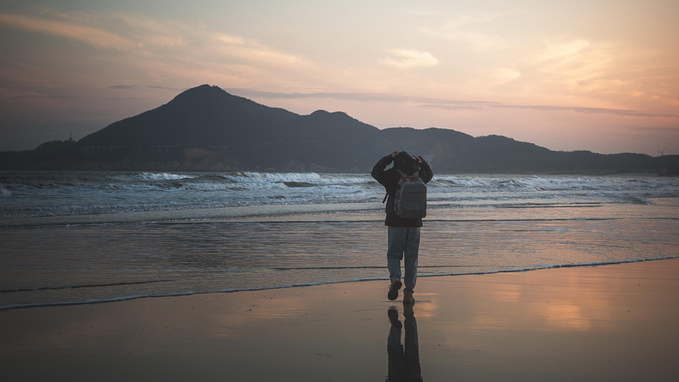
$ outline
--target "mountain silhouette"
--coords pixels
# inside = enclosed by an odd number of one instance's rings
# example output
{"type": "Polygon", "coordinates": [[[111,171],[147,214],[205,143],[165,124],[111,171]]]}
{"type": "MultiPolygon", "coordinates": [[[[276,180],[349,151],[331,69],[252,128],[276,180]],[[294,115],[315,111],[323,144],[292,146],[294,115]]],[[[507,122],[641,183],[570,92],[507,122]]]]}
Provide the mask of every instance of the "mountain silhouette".
{"type": "Polygon", "coordinates": [[[379,132],[377,128],[358,121],[341,112],[316,111],[310,115],[300,115],[281,109],[268,107],[238,96],[234,96],[215,86],[203,85],[183,92],[165,105],[130,118],[114,123],[99,131],[85,137],[77,143],[81,147],[123,146],[127,147],[168,146],[196,146],[215,150],[230,158],[230,162],[243,169],[306,169],[337,171],[345,169],[356,170],[363,165],[360,158],[346,156],[341,163],[338,159],[346,153],[363,150],[366,156],[379,132]]]}
{"type": "Polygon", "coordinates": [[[438,172],[461,173],[592,173],[647,172],[676,174],[679,170],[679,156],[652,157],[641,154],[597,154],[586,151],[560,152],[501,136],[475,137],[449,129],[433,128],[419,130],[407,127],[380,129],[357,120],[342,112],[317,111],[309,115],[301,115],[282,109],[265,106],[248,99],[230,94],[216,86],[202,85],[183,92],[166,104],[135,116],[121,120],[83,138],[79,141],[49,142],[32,151],[0,153],[0,168],[13,169],[166,170],[217,171],[255,170],[259,171],[367,172],[378,159],[394,150],[403,150],[425,157],[438,172]]]}

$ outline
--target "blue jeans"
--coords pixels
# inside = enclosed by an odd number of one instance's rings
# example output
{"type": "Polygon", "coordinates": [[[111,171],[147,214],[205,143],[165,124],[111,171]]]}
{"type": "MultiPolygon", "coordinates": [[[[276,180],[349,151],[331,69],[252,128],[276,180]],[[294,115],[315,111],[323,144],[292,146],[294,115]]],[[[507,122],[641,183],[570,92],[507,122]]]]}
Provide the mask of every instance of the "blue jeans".
{"type": "Polygon", "coordinates": [[[388,270],[390,274],[390,279],[401,278],[401,270],[400,261],[405,258],[405,279],[404,277],[405,290],[413,292],[416,284],[417,277],[418,255],[420,239],[420,227],[390,227],[388,229],[388,240],[387,263],[388,270]]]}

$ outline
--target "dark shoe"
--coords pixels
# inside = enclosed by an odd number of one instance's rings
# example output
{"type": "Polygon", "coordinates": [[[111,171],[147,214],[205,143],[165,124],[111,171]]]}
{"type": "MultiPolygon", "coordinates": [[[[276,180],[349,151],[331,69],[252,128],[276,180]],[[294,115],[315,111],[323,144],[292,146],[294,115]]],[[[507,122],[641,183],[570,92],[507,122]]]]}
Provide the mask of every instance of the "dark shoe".
{"type": "Polygon", "coordinates": [[[389,300],[394,300],[398,298],[398,292],[402,285],[402,283],[400,279],[393,279],[389,287],[389,291],[387,296],[389,300]]]}
{"type": "Polygon", "coordinates": [[[415,302],[415,300],[413,296],[413,292],[409,290],[404,290],[403,304],[408,305],[413,305],[415,302]]]}

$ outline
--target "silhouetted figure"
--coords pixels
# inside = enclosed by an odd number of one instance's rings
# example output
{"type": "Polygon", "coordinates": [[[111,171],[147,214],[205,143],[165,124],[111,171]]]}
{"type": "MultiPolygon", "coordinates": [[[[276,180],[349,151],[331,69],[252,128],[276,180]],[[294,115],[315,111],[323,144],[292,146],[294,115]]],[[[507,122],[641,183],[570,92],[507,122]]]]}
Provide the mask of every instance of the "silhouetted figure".
{"type": "Polygon", "coordinates": [[[423,381],[421,374],[417,326],[412,307],[412,305],[406,305],[404,309],[405,323],[405,349],[401,342],[402,325],[398,317],[398,311],[395,307],[391,307],[388,311],[388,315],[391,325],[387,342],[388,360],[388,373],[387,382],[416,382],[423,381]]]}
{"type": "Polygon", "coordinates": [[[418,256],[420,240],[420,229],[422,222],[422,218],[404,218],[396,214],[394,210],[395,194],[401,177],[419,177],[425,184],[433,178],[433,173],[428,163],[422,158],[418,156],[412,156],[405,152],[396,151],[380,159],[375,165],[371,173],[372,177],[385,187],[387,194],[386,215],[385,224],[388,228],[387,266],[390,276],[390,284],[387,296],[389,300],[395,300],[398,296],[398,291],[402,286],[400,261],[404,259],[405,276],[403,280],[405,284],[403,304],[411,304],[415,302],[413,295],[417,277],[418,256]],[[384,169],[393,162],[394,166],[386,170],[384,169]]]}

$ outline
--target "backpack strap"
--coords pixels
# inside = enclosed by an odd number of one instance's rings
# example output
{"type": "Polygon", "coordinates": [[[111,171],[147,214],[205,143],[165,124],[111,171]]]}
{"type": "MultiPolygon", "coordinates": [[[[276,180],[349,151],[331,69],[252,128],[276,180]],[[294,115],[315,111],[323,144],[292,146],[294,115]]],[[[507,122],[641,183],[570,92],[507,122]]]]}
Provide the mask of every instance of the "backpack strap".
{"type": "MultiPolygon", "coordinates": [[[[400,176],[399,180],[408,178],[412,178],[419,177],[419,171],[417,171],[411,175],[407,175],[406,173],[399,169],[396,169],[398,172],[400,176]]],[[[389,194],[387,192],[384,197],[382,202],[383,204],[385,203],[387,199],[389,194]]]]}
{"type": "MultiPolygon", "coordinates": [[[[407,175],[402,171],[401,170],[394,167],[394,169],[396,169],[399,174],[399,181],[407,177],[407,175]]],[[[386,201],[388,197],[389,193],[387,192],[384,197],[382,203],[384,204],[386,201]]]]}

